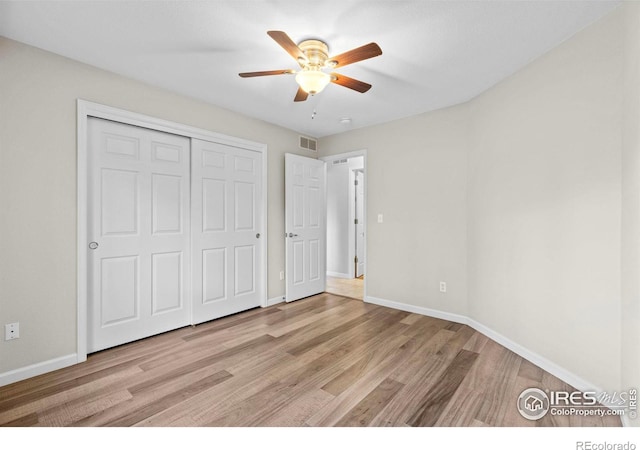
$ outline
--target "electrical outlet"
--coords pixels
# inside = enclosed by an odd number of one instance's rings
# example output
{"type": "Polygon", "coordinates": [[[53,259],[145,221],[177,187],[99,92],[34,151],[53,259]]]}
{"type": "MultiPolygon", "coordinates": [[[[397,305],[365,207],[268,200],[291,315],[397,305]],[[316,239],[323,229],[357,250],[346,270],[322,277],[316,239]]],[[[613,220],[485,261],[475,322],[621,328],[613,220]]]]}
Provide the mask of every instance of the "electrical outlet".
{"type": "Polygon", "coordinates": [[[445,293],[447,292],[447,286],[446,282],[442,281],[439,284],[439,288],[440,292],[445,293]]]}
{"type": "Polygon", "coordinates": [[[284,271],[280,271],[279,277],[281,281],[284,280],[285,276],[285,275],[284,271]]]}
{"type": "Polygon", "coordinates": [[[5,341],[7,341],[19,338],[19,323],[12,323],[8,324],[5,324],[5,341]]]}
{"type": "Polygon", "coordinates": [[[383,214],[379,213],[377,216],[377,222],[379,223],[383,223],[383,214]]]}

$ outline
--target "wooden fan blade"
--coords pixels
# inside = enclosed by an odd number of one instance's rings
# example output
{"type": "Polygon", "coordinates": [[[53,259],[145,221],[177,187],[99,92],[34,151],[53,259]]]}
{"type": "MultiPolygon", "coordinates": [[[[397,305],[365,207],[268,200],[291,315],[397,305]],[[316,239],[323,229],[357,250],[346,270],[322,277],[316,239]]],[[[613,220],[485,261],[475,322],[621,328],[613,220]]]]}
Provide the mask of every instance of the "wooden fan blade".
{"type": "Polygon", "coordinates": [[[335,62],[334,67],[342,67],[357,62],[378,56],[382,54],[382,51],[378,45],[373,42],[351,50],[336,56],[329,58],[329,63],[335,62]]]}
{"type": "Polygon", "coordinates": [[[373,85],[336,73],[331,73],[331,82],[351,89],[361,93],[368,91],[373,85]]]}
{"type": "Polygon", "coordinates": [[[297,61],[301,58],[305,61],[307,59],[302,51],[290,38],[285,32],[281,31],[268,31],[267,34],[279,44],[286,51],[297,61]]]}
{"type": "Polygon", "coordinates": [[[276,75],[290,74],[295,73],[295,71],[288,69],[284,70],[280,70],[264,71],[255,72],[239,73],[239,76],[244,78],[253,77],[265,76],[276,75]]]}
{"type": "Polygon", "coordinates": [[[299,87],[295,97],[294,100],[294,102],[299,102],[308,100],[307,99],[309,94],[300,87],[299,87]]]}

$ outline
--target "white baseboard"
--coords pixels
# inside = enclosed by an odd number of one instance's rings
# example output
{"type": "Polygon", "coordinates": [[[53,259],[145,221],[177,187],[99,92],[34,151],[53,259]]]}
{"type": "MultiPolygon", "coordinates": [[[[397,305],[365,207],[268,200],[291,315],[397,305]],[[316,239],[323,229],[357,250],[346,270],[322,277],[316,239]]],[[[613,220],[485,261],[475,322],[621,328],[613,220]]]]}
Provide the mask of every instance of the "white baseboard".
{"type": "Polygon", "coordinates": [[[283,295],[279,295],[281,296],[274,297],[270,299],[267,299],[266,306],[264,307],[267,307],[272,306],[277,304],[282,303],[285,301],[283,295]]]}
{"type": "Polygon", "coordinates": [[[79,363],[77,354],[72,354],[56,358],[13,370],[0,374],[0,386],[4,386],[16,382],[50,372],[79,363]]]}
{"type": "Polygon", "coordinates": [[[568,384],[582,391],[589,391],[602,392],[602,389],[576,375],[555,363],[513,341],[497,332],[469,317],[423,307],[401,303],[389,300],[368,296],[364,300],[369,303],[414,313],[467,325],[520,356],[558,378],[568,384]]]}
{"type": "Polygon", "coordinates": [[[537,366],[568,384],[581,391],[591,391],[602,392],[602,389],[587,381],[555,363],[532,351],[478,322],[472,319],[468,319],[468,325],[476,330],[537,366]]]}
{"type": "Polygon", "coordinates": [[[327,271],[326,274],[328,276],[338,278],[350,279],[353,278],[350,274],[344,273],[335,272],[327,271]]]}
{"type": "Polygon", "coordinates": [[[370,296],[366,296],[365,301],[369,303],[409,312],[445,320],[458,323],[468,324],[469,320],[466,316],[456,314],[428,308],[402,303],[370,296]]]}

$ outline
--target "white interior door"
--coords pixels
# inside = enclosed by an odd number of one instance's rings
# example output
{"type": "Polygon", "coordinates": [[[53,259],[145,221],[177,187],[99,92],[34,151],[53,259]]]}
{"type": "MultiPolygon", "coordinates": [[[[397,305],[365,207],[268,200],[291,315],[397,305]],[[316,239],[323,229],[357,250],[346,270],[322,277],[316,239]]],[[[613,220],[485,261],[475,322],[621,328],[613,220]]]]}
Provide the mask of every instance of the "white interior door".
{"type": "Polygon", "coordinates": [[[364,224],[365,220],[364,213],[364,170],[356,170],[355,173],[355,235],[356,251],[355,276],[358,277],[364,275],[365,271],[364,243],[364,224]]]}
{"type": "Polygon", "coordinates": [[[326,282],[326,205],[325,200],[326,166],[324,161],[291,154],[285,154],[285,229],[287,234],[286,241],[286,301],[288,302],[320,293],[324,291],[326,282]]]}
{"type": "Polygon", "coordinates": [[[189,282],[186,276],[190,272],[189,237],[190,220],[189,209],[189,139],[169,134],[100,119],[90,118],[88,122],[89,141],[88,234],[90,242],[88,252],[88,352],[96,351],[180,327],[189,324],[189,282]]]}
{"type": "Polygon", "coordinates": [[[262,287],[262,246],[260,242],[264,240],[262,218],[262,153],[215,143],[192,139],[192,239],[193,264],[193,323],[199,323],[255,307],[260,306],[262,287]]]}

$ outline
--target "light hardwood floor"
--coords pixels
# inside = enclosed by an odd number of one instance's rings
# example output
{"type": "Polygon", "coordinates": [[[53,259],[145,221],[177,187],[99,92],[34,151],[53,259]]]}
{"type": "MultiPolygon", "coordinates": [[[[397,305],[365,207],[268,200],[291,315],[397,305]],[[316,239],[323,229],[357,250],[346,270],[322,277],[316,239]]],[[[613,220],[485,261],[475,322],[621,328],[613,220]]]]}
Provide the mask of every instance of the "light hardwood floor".
{"type": "Polygon", "coordinates": [[[356,299],[363,300],[364,296],[364,277],[359,278],[347,279],[327,276],[326,281],[326,292],[356,299]]]}
{"type": "Polygon", "coordinates": [[[7,426],[620,426],[618,418],[546,417],[536,423],[523,419],[516,410],[516,400],[523,388],[570,389],[567,385],[467,326],[377,306],[328,293],[264,309],[256,309],[194,327],[188,327],[91,355],[85,363],[0,388],[0,424],[7,426]]]}

